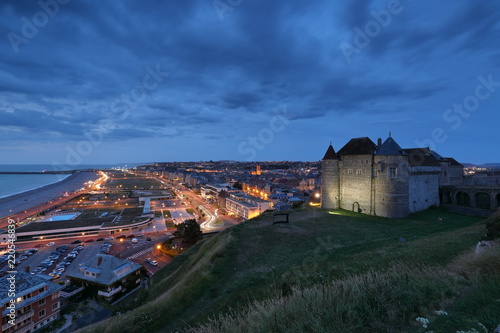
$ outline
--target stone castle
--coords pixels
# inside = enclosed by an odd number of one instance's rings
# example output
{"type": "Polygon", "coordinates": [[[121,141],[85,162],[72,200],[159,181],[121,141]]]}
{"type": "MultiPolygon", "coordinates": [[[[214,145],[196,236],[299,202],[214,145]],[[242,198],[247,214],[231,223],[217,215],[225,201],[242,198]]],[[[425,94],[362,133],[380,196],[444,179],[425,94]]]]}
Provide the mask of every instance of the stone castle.
{"type": "Polygon", "coordinates": [[[403,218],[412,213],[427,209],[432,206],[439,206],[440,202],[439,187],[445,185],[454,185],[462,183],[463,175],[463,166],[454,159],[443,157],[428,148],[422,148],[402,149],[390,135],[383,143],[380,138],[376,144],[367,137],[353,138],[336,153],[331,143],[322,161],[321,207],[325,209],[340,209],[350,210],[366,214],[394,218],[403,218]]]}

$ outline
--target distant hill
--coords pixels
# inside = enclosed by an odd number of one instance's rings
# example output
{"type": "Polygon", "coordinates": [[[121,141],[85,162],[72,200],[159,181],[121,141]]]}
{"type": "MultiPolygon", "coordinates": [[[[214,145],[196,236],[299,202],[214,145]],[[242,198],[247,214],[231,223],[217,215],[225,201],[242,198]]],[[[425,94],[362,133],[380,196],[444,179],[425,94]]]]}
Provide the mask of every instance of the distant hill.
{"type": "Polygon", "coordinates": [[[473,167],[473,166],[485,168],[495,168],[500,169],[500,163],[493,163],[477,164],[467,163],[463,163],[461,164],[465,167],[473,167]]]}
{"type": "Polygon", "coordinates": [[[480,165],[480,167],[487,167],[492,168],[490,167],[496,168],[500,168],[500,163],[488,163],[480,165]]]}
{"type": "Polygon", "coordinates": [[[498,285],[500,281],[499,246],[479,257],[470,251],[486,231],[482,219],[448,213],[438,209],[421,212],[404,219],[392,219],[369,216],[341,210],[331,212],[313,208],[304,208],[290,212],[290,224],[273,224],[273,214],[268,213],[230,228],[214,236],[208,237],[161,269],[148,282],[149,288],[128,297],[114,315],[106,320],[77,331],[88,333],[182,332],[203,333],[266,332],[423,332],[422,325],[416,317],[429,318],[428,330],[447,332],[469,330],[484,331],[478,322],[491,331],[500,323],[500,309],[498,285]],[[435,310],[448,311],[448,316],[437,316],[435,310]]]}

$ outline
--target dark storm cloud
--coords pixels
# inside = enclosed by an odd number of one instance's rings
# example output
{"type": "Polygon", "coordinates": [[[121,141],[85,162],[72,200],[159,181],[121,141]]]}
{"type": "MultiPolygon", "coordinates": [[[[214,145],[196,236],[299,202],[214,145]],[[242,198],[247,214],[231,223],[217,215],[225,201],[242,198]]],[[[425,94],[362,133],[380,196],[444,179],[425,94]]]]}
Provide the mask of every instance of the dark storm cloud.
{"type": "Polygon", "coordinates": [[[347,62],[339,45],[343,42],[354,44],[355,27],[363,29],[368,22],[375,20],[372,13],[387,9],[388,1],[244,1],[221,17],[210,1],[71,1],[58,7],[58,12],[39,28],[36,35],[14,46],[8,36],[23,36],[26,21],[33,23],[34,14],[44,11],[39,2],[10,0],[0,3],[2,41],[0,51],[0,130],[16,133],[5,137],[19,140],[21,130],[31,133],[27,138],[31,140],[39,133],[37,140],[77,140],[104,122],[113,123],[113,129],[105,133],[103,140],[110,142],[136,138],[178,138],[188,135],[214,140],[232,139],[242,135],[235,124],[254,116],[255,125],[244,126],[246,131],[257,132],[279,107],[287,107],[286,117],[293,122],[309,119],[324,127],[321,117],[362,115],[412,119],[408,114],[432,108],[435,123],[442,121],[438,111],[464,98],[470,86],[470,79],[498,69],[500,4],[493,2],[463,2],[401,1],[402,12],[392,17],[389,23],[347,62]],[[143,89],[150,68],[158,68],[168,74],[152,89],[143,89]],[[122,109],[116,110],[118,99],[122,109]]]}

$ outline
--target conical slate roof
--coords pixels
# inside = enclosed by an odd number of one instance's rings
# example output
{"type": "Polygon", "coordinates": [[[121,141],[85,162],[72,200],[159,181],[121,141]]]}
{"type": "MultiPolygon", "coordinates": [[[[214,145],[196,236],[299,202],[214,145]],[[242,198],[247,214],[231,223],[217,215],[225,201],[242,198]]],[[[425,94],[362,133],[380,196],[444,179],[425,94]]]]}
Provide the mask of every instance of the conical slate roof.
{"type": "Polygon", "coordinates": [[[382,145],[378,148],[377,153],[379,155],[402,155],[403,151],[401,147],[399,145],[392,137],[388,137],[382,145]]]}
{"type": "Polygon", "coordinates": [[[338,159],[338,157],[334,150],[333,146],[330,144],[323,158],[323,160],[327,160],[338,159]]]}

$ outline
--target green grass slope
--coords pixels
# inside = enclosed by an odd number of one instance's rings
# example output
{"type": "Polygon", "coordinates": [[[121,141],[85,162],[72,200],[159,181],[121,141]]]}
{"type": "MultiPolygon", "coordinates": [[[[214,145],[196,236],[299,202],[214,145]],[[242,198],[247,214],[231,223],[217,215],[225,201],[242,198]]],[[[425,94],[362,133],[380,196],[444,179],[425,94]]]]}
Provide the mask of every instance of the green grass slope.
{"type": "Polygon", "coordinates": [[[231,228],[200,243],[156,274],[150,282],[150,287],[129,304],[130,311],[118,314],[103,322],[84,328],[81,332],[172,332],[190,329],[194,332],[347,332],[351,331],[400,332],[424,329],[415,319],[436,310],[457,307],[453,312],[461,315],[432,319],[437,331],[454,325],[459,329],[472,328],[480,317],[482,324],[492,326],[495,322],[495,289],[496,270],[485,271],[489,278],[470,273],[477,271],[477,260],[473,258],[467,261],[464,256],[474,246],[484,233],[485,225],[480,219],[447,213],[440,210],[430,210],[413,215],[405,219],[388,219],[340,211],[330,212],[308,208],[290,213],[290,223],[272,225],[272,215],[264,215],[231,228]],[[471,301],[484,305],[481,312],[468,310],[471,301]]]}

